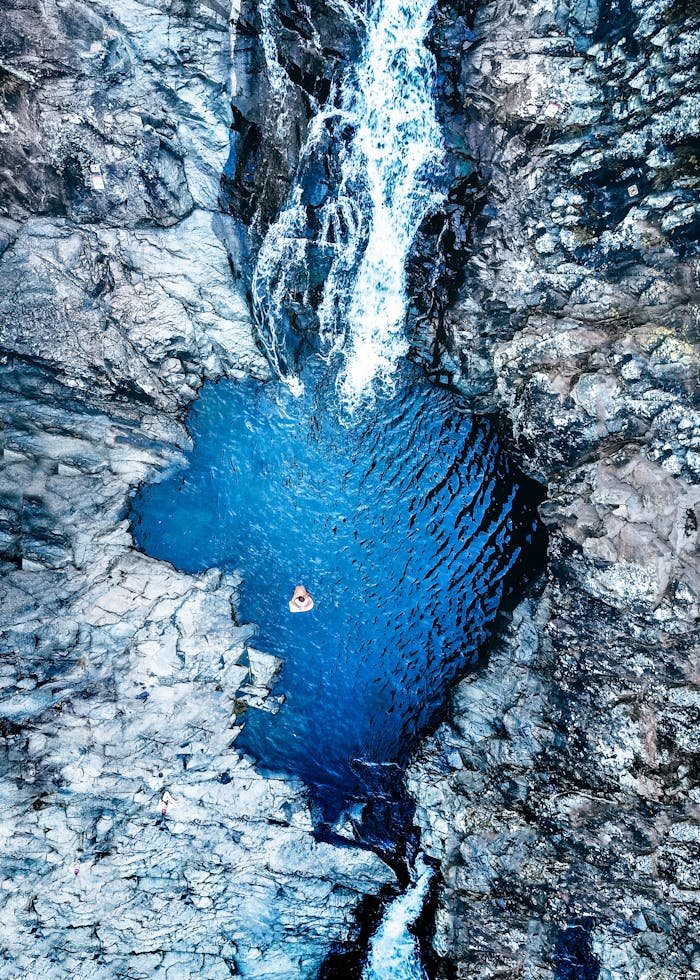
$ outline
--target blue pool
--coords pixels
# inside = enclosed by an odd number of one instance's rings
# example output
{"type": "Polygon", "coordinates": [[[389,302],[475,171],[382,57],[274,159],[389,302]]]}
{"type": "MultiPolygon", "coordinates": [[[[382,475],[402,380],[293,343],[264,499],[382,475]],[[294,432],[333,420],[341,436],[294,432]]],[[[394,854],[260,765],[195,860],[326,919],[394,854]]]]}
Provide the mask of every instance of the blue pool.
{"type": "Polygon", "coordinates": [[[474,661],[533,529],[533,511],[487,421],[473,419],[454,394],[427,384],[416,369],[405,363],[398,371],[396,389],[350,420],[338,418],[336,386],[319,374],[305,378],[305,394],[295,398],[282,383],[222,382],[207,385],[187,418],[194,445],[186,464],[161,482],[143,487],[134,501],[132,517],[136,544],[144,551],[193,573],[214,566],[243,572],[240,620],[258,624],[254,645],[285,660],[277,691],[287,698],[278,715],[250,709],[238,744],[267,770],[301,776],[328,817],[365,792],[368,773],[402,762],[442,709],[449,684],[474,661]],[[288,601],[296,584],[303,583],[316,601],[313,612],[290,615],[288,601]]]}

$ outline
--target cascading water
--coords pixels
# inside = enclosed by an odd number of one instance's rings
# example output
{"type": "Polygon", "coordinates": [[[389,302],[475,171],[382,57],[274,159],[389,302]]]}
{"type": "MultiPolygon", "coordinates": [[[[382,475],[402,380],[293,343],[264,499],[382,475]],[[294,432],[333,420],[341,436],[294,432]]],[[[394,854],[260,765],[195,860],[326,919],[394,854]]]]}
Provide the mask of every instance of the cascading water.
{"type": "Polygon", "coordinates": [[[432,92],[434,61],[424,44],[433,0],[384,0],[370,24],[367,48],[359,70],[355,110],[357,128],[353,146],[365,167],[367,187],[372,204],[370,233],[353,288],[348,315],[348,338],[341,387],[344,396],[354,404],[375,378],[387,382],[399,358],[408,352],[403,332],[406,310],[405,263],[419,225],[428,210],[441,200],[430,179],[442,156],[442,137],[436,116],[432,92]]]}
{"type": "MultiPolygon", "coordinates": [[[[316,309],[315,331],[323,353],[341,355],[338,382],[345,405],[352,408],[371,395],[373,385],[389,385],[398,360],[408,352],[404,330],[406,306],[405,262],[422,219],[443,200],[435,182],[443,157],[443,143],[433,100],[434,60],[424,44],[434,0],[382,0],[375,5],[366,21],[366,47],[358,65],[349,69],[311,123],[290,200],[262,242],[253,278],[252,293],[259,336],[273,368],[294,390],[300,390],[298,371],[299,352],[309,308],[316,309]],[[323,153],[335,180],[324,188],[316,219],[310,224],[308,207],[317,205],[318,188],[308,176],[323,153]]],[[[263,46],[271,64],[275,57],[268,16],[263,19],[263,46]]],[[[274,62],[275,79],[278,85],[279,64],[274,62]]]]}
{"type": "Polygon", "coordinates": [[[413,880],[405,892],[389,905],[381,924],[370,943],[366,966],[363,975],[363,980],[425,980],[426,974],[422,965],[417,941],[410,928],[422,911],[434,872],[419,855],[413,870],[413,880]]]}
{"type": "Polygon", "coordinates": [[[261,31],[260,35],[265,57],[267,74],[273,99],[277,102],[279,108],[281,111],[286,89],[286,78],[284,70],[280,62],[272,27],[271,14],[272,0],[259,0],[258,9],[261,22],[261,31]]]}

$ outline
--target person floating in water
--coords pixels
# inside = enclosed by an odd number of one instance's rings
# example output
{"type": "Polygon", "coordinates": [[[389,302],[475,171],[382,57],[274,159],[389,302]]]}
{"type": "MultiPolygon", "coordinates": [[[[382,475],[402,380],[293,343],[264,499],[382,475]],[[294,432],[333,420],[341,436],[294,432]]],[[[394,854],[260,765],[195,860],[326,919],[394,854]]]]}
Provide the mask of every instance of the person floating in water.
{"type": "Polygon", "coordinates": [[[289,608],[292,613],[306,612],[311,610],[315,606],[311,596],[303,585],[299,585],[295,587],[292,598],[289,603],[289,608]]]}

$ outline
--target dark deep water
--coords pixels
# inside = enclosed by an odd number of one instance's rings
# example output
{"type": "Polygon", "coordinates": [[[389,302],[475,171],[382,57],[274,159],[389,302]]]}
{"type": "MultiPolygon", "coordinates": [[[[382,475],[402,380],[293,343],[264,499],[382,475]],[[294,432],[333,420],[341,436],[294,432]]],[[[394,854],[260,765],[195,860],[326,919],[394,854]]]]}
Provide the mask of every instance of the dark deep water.
{"type": "Polygon", "coordinates": [[[285,660],[277,690],[287,698],[278,715],[250,709],[237,746],[255,756],[265,770],[300,776],[329,821],[354,799],[362,800],[401,764],[440,712],[450,683],[474,660],[533,531],[533,510],[528,491],[521,487],[488,422],[474,419],[454,394],[431,386],[407,363],[400,370],[394,395],[381,397],[350,421],[339,422],[335,384],[307,375],[304,395],[296,399],[282,383],[224,382],[207,385],[187,418],[194,445],[186,465],[161,482],[143,487],[133,503],[133,530],[138,547],[191,573],[215,566],[243,572],[240,620],[258,625],[252,645],[285,660]],[[316,601],[313,612],[292,616],[287,603],[296,584],[304,583],[316,601]]]}

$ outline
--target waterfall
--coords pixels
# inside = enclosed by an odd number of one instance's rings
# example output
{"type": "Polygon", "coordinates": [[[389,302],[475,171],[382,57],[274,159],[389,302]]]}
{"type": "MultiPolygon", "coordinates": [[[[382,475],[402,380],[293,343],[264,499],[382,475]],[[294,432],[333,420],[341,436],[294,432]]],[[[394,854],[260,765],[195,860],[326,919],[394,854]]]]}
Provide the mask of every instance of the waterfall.
{"type": "Polygon", "coordinates": [[[425,213],[442,199],[431,187],[432,170],[442,158],[442,137],[433,102],[434,60],[424,44],[433,0],[385,0],[376,7],[376,18],[371,22],[366,50],[358,71],[358,88],[352,96],[357,124],[355,144],[359,164],[364,166],[371,208],[369,237],[352,290],[348,314],[348,341],[344,353],[345,361],[341,374],[341,389],[350,404],[361,398],[374,379],[389,381],[398,358],[408,353],[404,330],[407,303],[404,265],[416,233],[425,213]]]}
{"type": "Polygon", "coordinates": [[[416,940],[409,930],[422,910],[434,871],[418,856],[414,871],[414,880],[407,890],[391,903],[377,931],[370,944],[367,962],[363,975],[363,980],[424,980],[425,972],[420,961],[420,956],[416,940]]]}
{"type": "Polygon", "coordinates": [[[258,10],[261,22],[261,41],[265,58],[266,70],[272,97],[275,101],[281,113],[284,96],[286,92],[286,74],[279,60],[277,47],[272,26],[271,0],[260,0],[258,10]]]}
{"type": "MultiPolygon", "coordinates": [[[[274,369],[291,387],[298,386],[299,352],[312,333],[322,356],[338,357],[338,383],[345,405],[351,408],[370,396],[375,386],[389,385],[398,360],[406,354],[406,260],[422,219],[444,199],[435,186],[445,152],[433,98],[435,62],[425,45],[434,0],[378,0],[365,21],[366,43],[358,64],[347,69],[311,122],[288,203],[265,235],[254,272],[252,294],[258,334],[274,369]],[[325,199],[311,206],[304,187],[320,159],[334,176],[333,186],[325,187],[325,199]],[[315,310],[313,332],[309,325],[309,310],[315,310]]],[[[269,10],[263,19],[264,51],[275,52],[269,10]]],[[[345,4],[341,5],[347,16],[359,15],[345,4]]]]}

